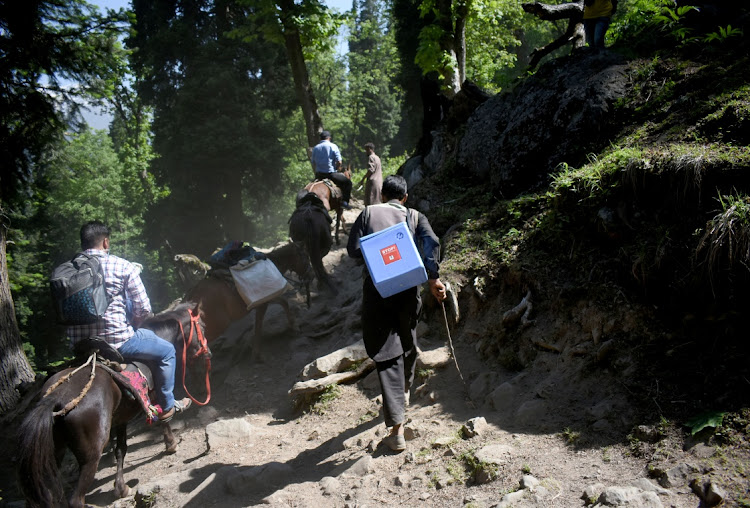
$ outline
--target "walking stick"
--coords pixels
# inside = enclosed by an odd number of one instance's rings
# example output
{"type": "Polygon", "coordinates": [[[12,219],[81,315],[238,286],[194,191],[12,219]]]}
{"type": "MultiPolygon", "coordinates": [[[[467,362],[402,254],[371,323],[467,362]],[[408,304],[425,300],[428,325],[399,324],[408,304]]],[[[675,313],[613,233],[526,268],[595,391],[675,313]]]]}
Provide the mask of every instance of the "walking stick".
{"type": "Polygon", "coordinates": [[[453,345],[451,335],[449,328],[445,306],[443,301],[440,302],[444,319],[444,323],[446,328],[451,355],[454,359],[454,363],[458,372],[460,378],[466,389],[466,384],[458,364],[453,345]]]}

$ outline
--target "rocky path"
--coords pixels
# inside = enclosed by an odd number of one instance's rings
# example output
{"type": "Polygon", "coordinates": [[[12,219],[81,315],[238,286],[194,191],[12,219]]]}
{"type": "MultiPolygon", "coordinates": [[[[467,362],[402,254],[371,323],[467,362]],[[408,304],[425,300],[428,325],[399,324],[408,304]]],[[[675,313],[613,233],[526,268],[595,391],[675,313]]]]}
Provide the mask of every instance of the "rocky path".
{"type": "MultiPolygon", "coordinates": [[[[469,385],[464,386],[451,360],[444,354],[446,343],[441,314],[420,327],[421,345],[433,362],[423,366],[407,414],[407,450],[399,455],[378,445],[385,433],[377,380],[372,373],[355,384],[341,385],[316,402],[298,402],[287,396],[303,367],[315,359],[359,340],[360,270],[349,258],[342,244],[325,257],[326,266],[338,282],[339,294],[335,297],[314,294],[311,309],[294,300],[300,332],[289,331],[282,309],[271,307],[266,319],[265,336],[260,349],[261,361],[252,361],[248,343],[253,315],[236,324],[214,345],[212,400],[208,406],[193,408],[172,423],[180,442],[176,455],[164,455],[158,430],[139,423],[130,424],[125,476],[133,495],[119,500],[113,495],[114,459],[111,449],[106,452],[87,500],[92,506],[243,507],[260,505],[302,507],[442,506],[449,507],[579,507],[595,501],[601,506],[694,508],[699,502],[686,483],[690,460],[676,449],[667,490],[647,476],[647,457],[637,457],[620,434],[609,434],[605,424],[584,427],[582,420],[608,421],[591,413],[617,411],[585,396],[599,391],[585,385],[571,391],[555,384],[551,375],[562,360],[556,355],[523,374],[511,373],[480,359],[473,336],[480,335],[492,312],[482,318],[468,316],[453,330],[457,358],[469,385]]],[[[75,478],[75,467],[67,460],[63,472],[68,479],[75,478]]],[[[617,400],[612,391],[605,400],[617,400]]]]}

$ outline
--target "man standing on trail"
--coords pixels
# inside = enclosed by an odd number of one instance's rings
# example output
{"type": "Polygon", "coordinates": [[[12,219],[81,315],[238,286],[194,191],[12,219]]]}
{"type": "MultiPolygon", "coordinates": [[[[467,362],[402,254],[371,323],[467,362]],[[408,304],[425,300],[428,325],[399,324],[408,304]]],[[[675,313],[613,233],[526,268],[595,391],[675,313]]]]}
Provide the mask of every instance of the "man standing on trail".
{"type": "MultiPolygon", "coordinates": [[[[395,451],[403,451],[406,447],[404,435],[405,407],[409,399],[409,391],[415,375],[417,355],[416,325],[421,306],[420,287],[414,287],[386,298],[380,296],[366,268],[364,274],[362,315],[363,339],[369,357],[375,361],[383,397],[385,424],[392,429],[382,443],[395,451]]],[[[404,221],[409,213],[409,223],[415,226],[414,236],[426,269],[431,294],[441,303],[446,297],[446,289],[439,277],[439,241],[425,216],[404,206],[407,199],[407,185],[405,179],[398,175],[390,175],[383,183],[382,190],[383,204],[369,206],[358,216],[351,230],[347,247],[349,257],[362,260],[363,256],[360,246],[360,238],[404,221]]]]}
{"type": "Polygon", "coordinates": [[[362,180],[366,180],[364,191],[364,202],[365,206],[379,204],[381,203],[382,171],[381,160],[375,153],[375,147],[373,143],[369,142],[364,145],[368,158],[368,167],[362,180]]]}
{"type": "Polygon", "coordinates": [[[331,180],[342,189],[342,206],[346,209],[350,209],[349,202],[351,196],[352,184],[351,180],[342,173],[338,172],[342,164],[342,158],[339,148],[335,144],[331,142],[331,133],[328,131],[322,131],[320,135],[321,141],[312,149],[311,158],[315,174],[315,178],[321,180],[326,178],[331,180]]]}
{"type": "Polygon", "coordinates": [[[140,269],[134,264],[122,258],[109,254],[110,244],[110,229],[100,221],[92,221],[83,225],[80,232],[81,248],[86,255],[97,257],[103,270],[106,290],[110,302],[103,317],[91,324],[70,326],[66,330],[73,346],[80,340],[94,337],[102,339],[114,348],[128,361],[140,361],[146,364],[152,369],[156,388],[156,402],[164,409],[159,417],[159,421],[170,421],[177,412],[181,412],[190,407],[192,401],[189,397],[176,401],[173,394],[176,364],[176,355],[174,346],[148,329],[142,328],[134,330],[147,317],[151,315],[151,304],[140,277],[140,269]],[[130,322],[127,314],[128,302],[130,303],[130,322]]]}
{"type": "Polygon", "coordinates": [[[604,41],[611,19],[617,8],[618,0],[584,0],[584,6],[583,21],[586,41],[589,47],[597,49],[604,49],[605,46],[604,41]]]}

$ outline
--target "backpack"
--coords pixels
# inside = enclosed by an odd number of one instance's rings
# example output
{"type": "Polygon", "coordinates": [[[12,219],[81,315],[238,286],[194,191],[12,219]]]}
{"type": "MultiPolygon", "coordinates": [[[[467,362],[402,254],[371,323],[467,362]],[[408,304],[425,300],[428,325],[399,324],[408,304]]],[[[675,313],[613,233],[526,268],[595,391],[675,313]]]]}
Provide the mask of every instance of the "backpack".
{"type": "Polygon", "coordinates": [[[55,307],[58,323],[65,325],[81,325],[93,323],[103,316],[111,300],[106,292],[104,273],[98,257],[80,253],[71,260],[60,265],[53,270],[50,280],[50,287],[55,307]]]}

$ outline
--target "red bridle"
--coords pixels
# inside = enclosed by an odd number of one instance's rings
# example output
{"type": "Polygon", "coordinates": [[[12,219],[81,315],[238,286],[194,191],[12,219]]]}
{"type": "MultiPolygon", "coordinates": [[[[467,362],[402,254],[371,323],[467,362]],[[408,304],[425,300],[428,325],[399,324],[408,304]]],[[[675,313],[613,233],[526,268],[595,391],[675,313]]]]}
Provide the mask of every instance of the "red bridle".
{"type": "Polygon", "coordinates": [[[210,401],[211,393],[209,377],[211,368],[208,345],[199,322],[200,318],[199,312],[194,315],[192,311],[188,310],[190,315],[191,323],[190,332],[188,338],[180,321],[180,328],[182,333],[183,341],[182,367],[183,373],[182,377],[183,387],[187,395],[192,401],[201,406],[205,405],[210,401]],[[185,381],[187,361],[187,353],[188,345],[192,343],[194,329],[200,346],[196,353],[192,355],[191,362],[202,356],[206,356],[206,383],[207,397],[205,401],[201,402],[195,399],[189,392],[186,386],[185,381]]]}

